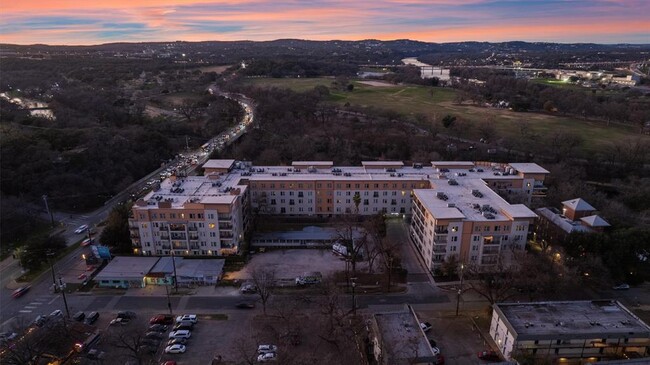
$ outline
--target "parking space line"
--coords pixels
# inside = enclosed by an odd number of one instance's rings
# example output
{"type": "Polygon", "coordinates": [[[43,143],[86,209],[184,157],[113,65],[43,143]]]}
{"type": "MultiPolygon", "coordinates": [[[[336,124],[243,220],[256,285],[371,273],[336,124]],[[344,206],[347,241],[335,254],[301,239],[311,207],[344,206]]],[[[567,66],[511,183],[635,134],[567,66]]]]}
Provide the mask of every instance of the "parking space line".
{"type": "Polygon", "coordinates": [[[30,313],[33,311],[29,310],[19,310],[20,313],[30,313]]]}
{"type": "Polygon", "coordinates": [[[48,304],[52,304],[55,300],[57,300],[59,296],[57,296],[53,298],[48,304]]]}
{"type": "Polygon", "coordinates": [[[37,307],[35,306],[26,306],[23,308],[30,309],[34,309],[37,307]]]}

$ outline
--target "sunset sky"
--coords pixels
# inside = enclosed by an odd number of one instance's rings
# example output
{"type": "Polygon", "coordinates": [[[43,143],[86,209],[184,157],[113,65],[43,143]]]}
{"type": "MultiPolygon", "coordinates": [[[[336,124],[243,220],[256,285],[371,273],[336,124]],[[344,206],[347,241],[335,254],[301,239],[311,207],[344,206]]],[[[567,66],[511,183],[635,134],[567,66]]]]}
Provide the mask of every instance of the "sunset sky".
{"type": "Polygon", "coordinates": [[[32,44],[36,43],[81,45],[113,42],[234,40],[270,40],[284,38],[295,38],[316,40],[409,39],[433,42],[522,40],[529,41],[617,43],[650,43],[650,0],[349,0],[63,0],[5,0],[0,3],[0,43],[32,44]]]}

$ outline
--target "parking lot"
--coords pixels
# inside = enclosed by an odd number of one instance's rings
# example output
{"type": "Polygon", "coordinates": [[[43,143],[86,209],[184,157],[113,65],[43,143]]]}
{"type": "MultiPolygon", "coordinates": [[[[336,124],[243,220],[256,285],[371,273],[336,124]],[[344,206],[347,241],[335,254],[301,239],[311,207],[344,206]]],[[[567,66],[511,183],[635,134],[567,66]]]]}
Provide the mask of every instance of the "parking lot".
{"type": "MultiPolygon", "coordinates": [[[[424,312],[418,314],[421,321],[426,321],[432,324],[432,328],[427,334],[428,338],[435,340],[443,355],[447,364],[464,365],[474,365],[484,363],[484,361],[477,359],[477,352],[491,348],[485,341],[475,326],[471,316],[462,316],[456,317],[453,312],[424,312]]],[[[482,315],[478,313],[475,315],[482,315]]]]}
{"type": "Polygon", "coordinates": [[[338,256],[333,254],[331,250],[317,249],[288,249],[284,250],[276,250],[259,253],[254,254],[250,262],[242,270],[235,272],[226,274],[224,278],[229,279],[245,280],[252,277],[252,272],[257,269],[271,270],[275,271],[275,278],[279,280],[285,279],[292,280],[306,272],[318,271],[322,273],[323,277],[327,277],[335,271],[345,271],[345,262],[338,256]]]}

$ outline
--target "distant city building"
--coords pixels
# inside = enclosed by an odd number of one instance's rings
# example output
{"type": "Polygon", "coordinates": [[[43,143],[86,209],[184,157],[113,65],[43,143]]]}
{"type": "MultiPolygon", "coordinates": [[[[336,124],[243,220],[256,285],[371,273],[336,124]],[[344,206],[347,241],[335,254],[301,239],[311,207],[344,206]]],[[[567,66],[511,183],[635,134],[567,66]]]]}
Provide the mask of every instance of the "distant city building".
{"type": "Polygon", "coordinates": [[[562,202],[563,206],[561,211],[555,208],[538,208],[535,211],[538,216],[535,227],[535,240],[543,240],[553,243],[560,243],[564,241],[568,235],[574,232],[594,233],[598,232],[602,232],[611,225],[598,215],[596,209],[583,199],[578,198],[562,202]]]}
{"type": "MultiPolygon", "coordinates": [[[[520,194],[526,201],[545,194],[544,179],[548,172],[537,165],[528,163],[508,164],[461,162],[432,162],[432,167],[421,164],[406,167],[402,161],[364,161],[361,166],[335,167],[332,161],[294,161],[291,166],[253,166],[249,163],[230,160],[209,160],[204,166],[206,176],[174,177],[165,180],[133,205],[133,217],[129,221],[135,253],[144,255],[213,256],[237,253],[250,224],[250,214],[325,218],[357,213],[362,215],[385,214],[407,216],[413,214],[423,214],[424,207],[413,210],[413,203],[416,192],[423,198],[428,194],[445,191],[440,187],[448,187],[450,193],[458,190],[459,212],[469,208],[473,212],[474,206],[460,205],[471,200],[479,205],[493,202],[491,206],[507,210],[511,221],[527,227],[512,233],[525,243],[528,223],[537,216],[522,205],[510,205],[495,193],[520,194]],[[472,196],[472,190],[480,191],[483,197],[472,196]]],[[[415,244],[421,249],[424,244],[433,244],[420,236],[415,244]]],[[[480,221],[493,222],[481,213],[480,221]]],[[[494,242],[501,242],[500,238],[493,238],[494,242]]]]}
{"type": "Polygon", "coordinates": [[[620,303],[612,300],[515,303],[502,303],[494,305],[489,334],[496,343],[501,354],[508,359],[518,355],[532,355],[552,361],[561,359],[568,364],[584,363],[584,360],[592,361],[622,358],[626,355],[630,357],[650,356],[650,327],[620,303]]]}

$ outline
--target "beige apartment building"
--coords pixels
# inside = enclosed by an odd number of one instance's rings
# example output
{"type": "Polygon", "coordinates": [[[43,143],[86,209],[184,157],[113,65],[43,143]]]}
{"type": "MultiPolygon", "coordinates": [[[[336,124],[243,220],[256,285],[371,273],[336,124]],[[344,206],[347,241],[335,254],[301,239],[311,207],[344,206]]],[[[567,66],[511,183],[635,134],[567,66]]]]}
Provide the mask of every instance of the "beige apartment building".
{"type": "MultiPolygon", "coordinates": [[[[413,214],[422,226],[427,218],[427,196],[438,193],[440,186],[447,186],[451,181],[460,182],[460,187],[472,184],[491,199],[499,198],[495,190],[523,194],[529,199],[543,192],[543,178],[549,172],[534,164],[516,164],[504,165],[468,162],[432,162],[431,167],[420,164],[405,167],[402,161],[364,161],[361,166],[336,167],[331,161],[294,161],[291,166],[253,166],[249,163],[232,160],[210,160],[203,166],[205,176],[198,176],[167,179],[134,205],[130,226],[135,252],[144,255],[220,255],[236,253],[249,226],[250,214],[269,215],[328,217],[352,213],[364,215],[383,214],[407,216],[413,214]]],[[[526,231],[513,231],[513,242],[525,241],[529,221],[537,217],[524,206],[516,205],[511,206],[502,199],[494,207],[507,207],[507,213],[497,214],[500,222],[510,219],[526,231]]],[[[411,238],[425,258],[433,259],[433,237],[420,234],[424,229],[415,223],[411,227],[411,238]]],[[[444,218],[447,226],[451,222],[470,221],[474,216],[462,218],[458,215],[444,218]]],[[[459,226],[460,232],[470,232],[475,228],[471,225],[459,226]]],[[[491,242],[507,241],[493,234],[491,242]]],[[[440,215],[435,223],[442,226],[444,219],[440,215]]],[[[464,239],[473,239],[471,234],[459,234],[464,239]]],[[[460,250],[462,245],[456,245],[454,250],[460,250]]],[[[477,220],[487,222],[487,218],[483,217],[477,220]]],[[[465,248],[470,259],[468,244],[465,248]]],[[[485,243],[491,248],[495,243],[485,243]]],[[[486,234],[493,231],[480,231],[486,234]]]]}

